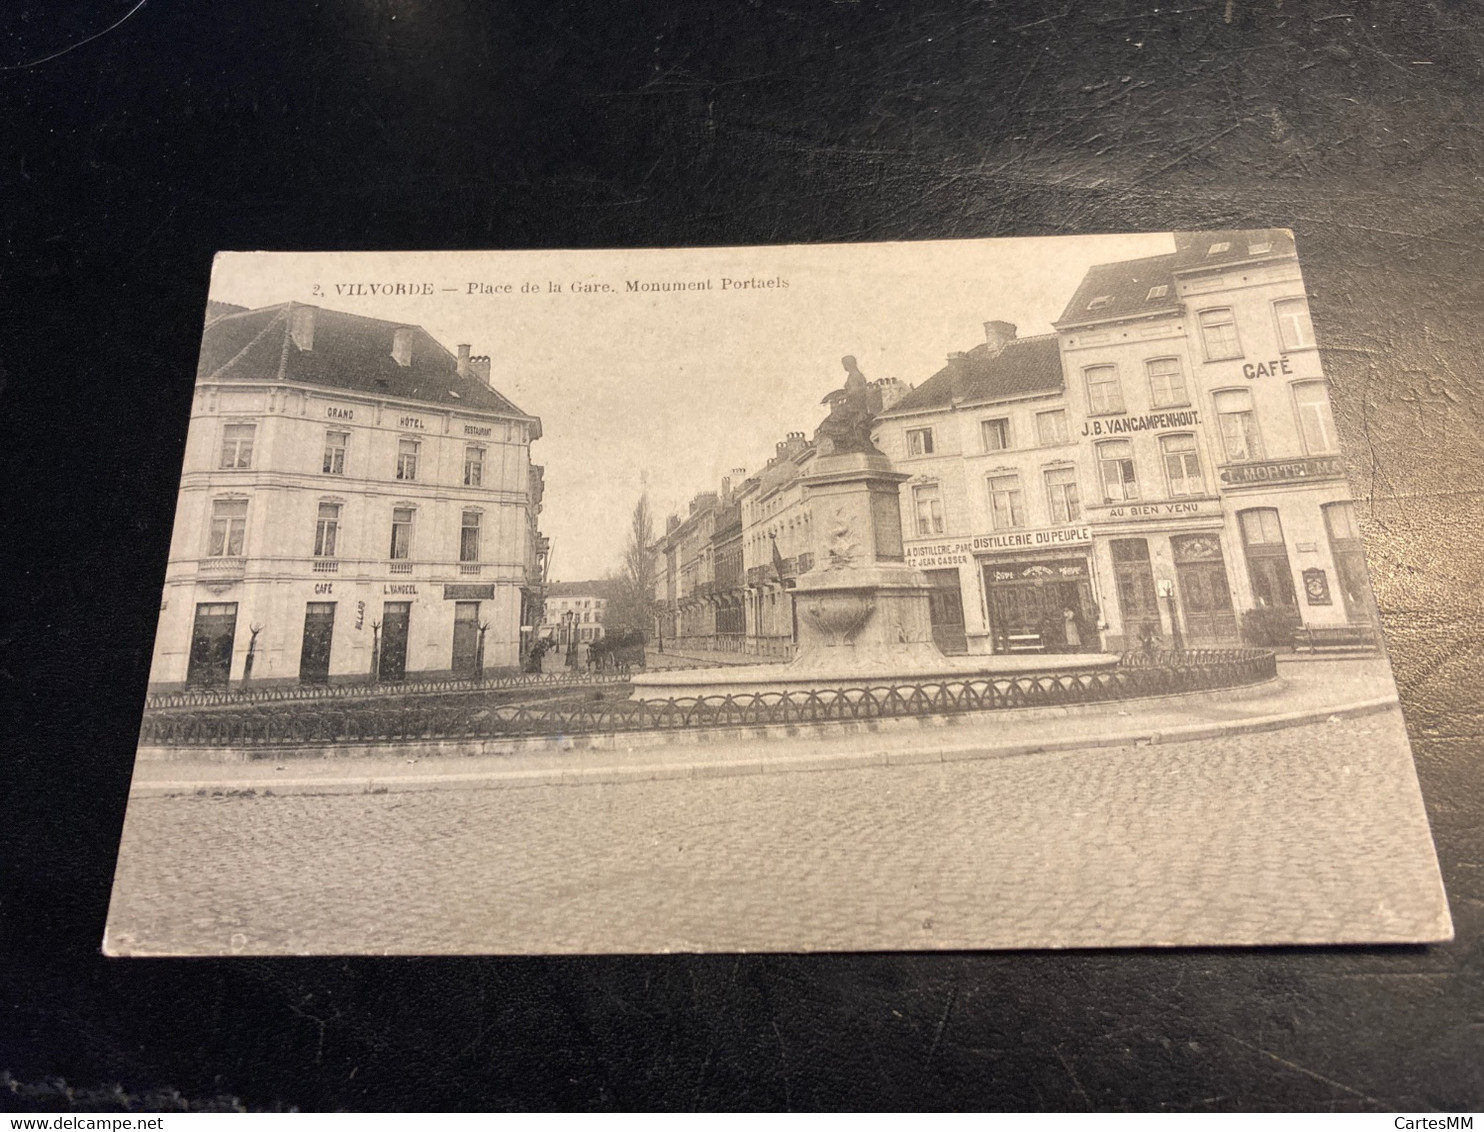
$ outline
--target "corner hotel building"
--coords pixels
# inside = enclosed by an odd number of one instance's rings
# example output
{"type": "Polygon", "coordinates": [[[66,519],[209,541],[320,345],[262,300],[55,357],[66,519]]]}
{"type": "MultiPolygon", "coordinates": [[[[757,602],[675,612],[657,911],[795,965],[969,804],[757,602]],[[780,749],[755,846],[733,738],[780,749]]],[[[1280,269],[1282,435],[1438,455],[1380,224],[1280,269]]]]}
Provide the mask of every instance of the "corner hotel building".
{"type": "Polygon", "coordinates": [[[980,653],[1021,649],[1122,650],[1150,636],[1168,644],[1176,627],[1189,646],[1235,643],[1245,610],[1270,610],[1269,620],[1316,628],[1370,622],[1374,617],[1361,543],[1291,234],[1282,229],[1177,235],[1174,253],[1090,268],[1050,335],[1021,339],[1007,322],[986,323],[986,341],[961,354],[877,419],[878,444],[910,478],[901,491],[907,559],[932,581],[935,635],[944,651],[980,653]]]}
{"type": "Polygon", "coordinates": [[[546,542],[538,532],[543,469],[530,463],[530,443],[541,436],[541,424],[488,385],[490,362],[461,344],[453,355],[423,329],[292,302],[253,310],[212,303],[204,333],[151,675],[151,691],[210,686],[474,675],[479,670],[516,669],[525,643],[521,627],[539,622],[546,542]]]}

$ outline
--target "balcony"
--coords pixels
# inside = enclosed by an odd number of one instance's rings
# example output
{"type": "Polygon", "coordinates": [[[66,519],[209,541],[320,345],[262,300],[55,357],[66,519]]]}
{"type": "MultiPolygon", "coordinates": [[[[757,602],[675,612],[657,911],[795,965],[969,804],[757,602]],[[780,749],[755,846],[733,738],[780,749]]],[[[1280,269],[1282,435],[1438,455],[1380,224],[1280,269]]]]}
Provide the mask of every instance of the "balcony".
{"type": "Polygon", "coordinates": [[[483,566],[479,563],[459,563],[458,569],[460,576],[480,576],[483,566]]]}
{"type": "Polygon", "coordinates": [[[215,579],[224,580],[239,579],[244,576],[246,559],[242,556],[216,556],[198,560],[197,574],[204,579],[215,579]]]}
{"type": "Polygon", "coordinates": [[[393,561],[388,564],[387,571],[390,574],[400,574],[404,575],[413,573],[413,564],[409,561],[393,561]]]}
{"type": "Polygon", "coordinates": [[[338,560],[330,559],[314,559],[312,565],[312,572],[322,574],[334,574],[339,572],[340,564],[338,560]]]}

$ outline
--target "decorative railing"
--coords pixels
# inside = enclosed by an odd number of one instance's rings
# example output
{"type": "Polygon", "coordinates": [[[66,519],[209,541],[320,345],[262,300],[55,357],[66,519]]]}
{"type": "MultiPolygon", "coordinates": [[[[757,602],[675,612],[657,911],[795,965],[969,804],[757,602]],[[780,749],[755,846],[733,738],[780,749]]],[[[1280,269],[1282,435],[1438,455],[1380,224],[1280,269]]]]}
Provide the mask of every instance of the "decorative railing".
{"type": "Polygon", "coordinates": [[[240,576],[245,572],[246,558],[242,556],[216,556],[198,560],[197,569],[199,574],[221,576],[225,575],[240,576]]]}
{"type": "Polygon", "coordinates": [[[494,677],[478,680],[470,678],[396,682],[364,682],[325,684],[290,684],[228,689],[194,689],[149,695],[146,702],[146,711],[275,703],[339,701],[514,689],[621,684],[630,679],[626,675],[608,672],[562,672],[494,677]]]}
{"type": "Polygon", "coordinates": [[[303,704],[273,710],[147,711],[141,730],[141,743],[148,746],[261,747],[436,740],[493,740],[719,728],[750,728],[1079,705],[1230,688],[1258,683],[1276,676],[1275,654],[1259,650],[1209,650],[1197,653],[1164,654],[1165,664],[1145,659],[1111,668],[1070,672],[1045,671],[914,683],[865,683],[836,690],[722,695],[652,701],[598,698],[542,704],[492,704],[478,697],[389,704],[371,700],[337,706],[303,704]]]}

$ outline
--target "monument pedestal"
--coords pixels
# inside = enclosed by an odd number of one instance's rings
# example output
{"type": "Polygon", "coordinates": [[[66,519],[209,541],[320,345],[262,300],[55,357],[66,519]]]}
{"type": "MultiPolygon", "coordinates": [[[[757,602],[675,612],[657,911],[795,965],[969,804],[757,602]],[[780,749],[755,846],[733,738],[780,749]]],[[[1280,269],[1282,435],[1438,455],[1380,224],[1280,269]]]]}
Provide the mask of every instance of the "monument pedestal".
{"type": "Polygon", "coordinates": [[[894,471],[881,453],[850,452],[818,456],[812,472],[803,478],[814,535],[814,568],[797,578],[795,593],[799,639],[796,658],[787,664],[763,664],[699,670],[646,673],[633,678],[632,699],[657,700],[851,689],[896,684],[922,684],[1054,669],[1067,672],[1115,666],[1118,657],[1098,655],[1058,656],[1053,662],[1042,656],[944,656],[933,642],[929,609],[930,585],[924,574],[904,564],[899,487],[908,476],[894,471]]]}
{"type": "Polygon", "coordinates": [[[928,596],[930,587],[925,575],[904,563],[899,487],[909,476],[893,470],[886,457],[876,453],[845,453],[818,457],[811,473],[802,479],[812,518],[814,568],[796,579],[795,596],[799,630],[798,650],[790,668],[798,672],[824,668],[876,673],[940,662],[944,659],[932,638],[928,596]]]}

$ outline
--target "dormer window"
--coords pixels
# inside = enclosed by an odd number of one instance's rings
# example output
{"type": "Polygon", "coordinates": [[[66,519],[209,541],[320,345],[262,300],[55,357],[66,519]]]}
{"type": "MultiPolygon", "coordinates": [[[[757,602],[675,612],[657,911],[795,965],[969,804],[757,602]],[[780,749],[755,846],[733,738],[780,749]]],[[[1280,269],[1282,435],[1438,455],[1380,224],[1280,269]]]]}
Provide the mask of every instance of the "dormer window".
{"type": "Polygon", "coordinates": [[[1146,301],[1164,298],[1168,295],[1169,289],[1169,285],[1158,285],[1150,288],[1146,296],[1146,301]]]}
{"type": "Polygon", "coordinates": [[[1272,242],[1261,242],[1257,243],[1249,244],[1248,249],[1249,256],[1257,256],[1267,254],[1272,251],[1272,242]]]}
{"type": "Polygon", "coordinates": [[[1224,241],[1211,244],[1208,250],[1208,256],[1213,255],[1221,254],[1230,250],[1232,246],[1230,242],[1224,241]]]}
{"type": "Polygon", "coordinates": [[[1088,303],[1087,308],[1090,311],[1094,311],[1104,309],[1112,303],[1113,299],[1113,295],[1100,295],[1095,297],[1088,303]]]}

